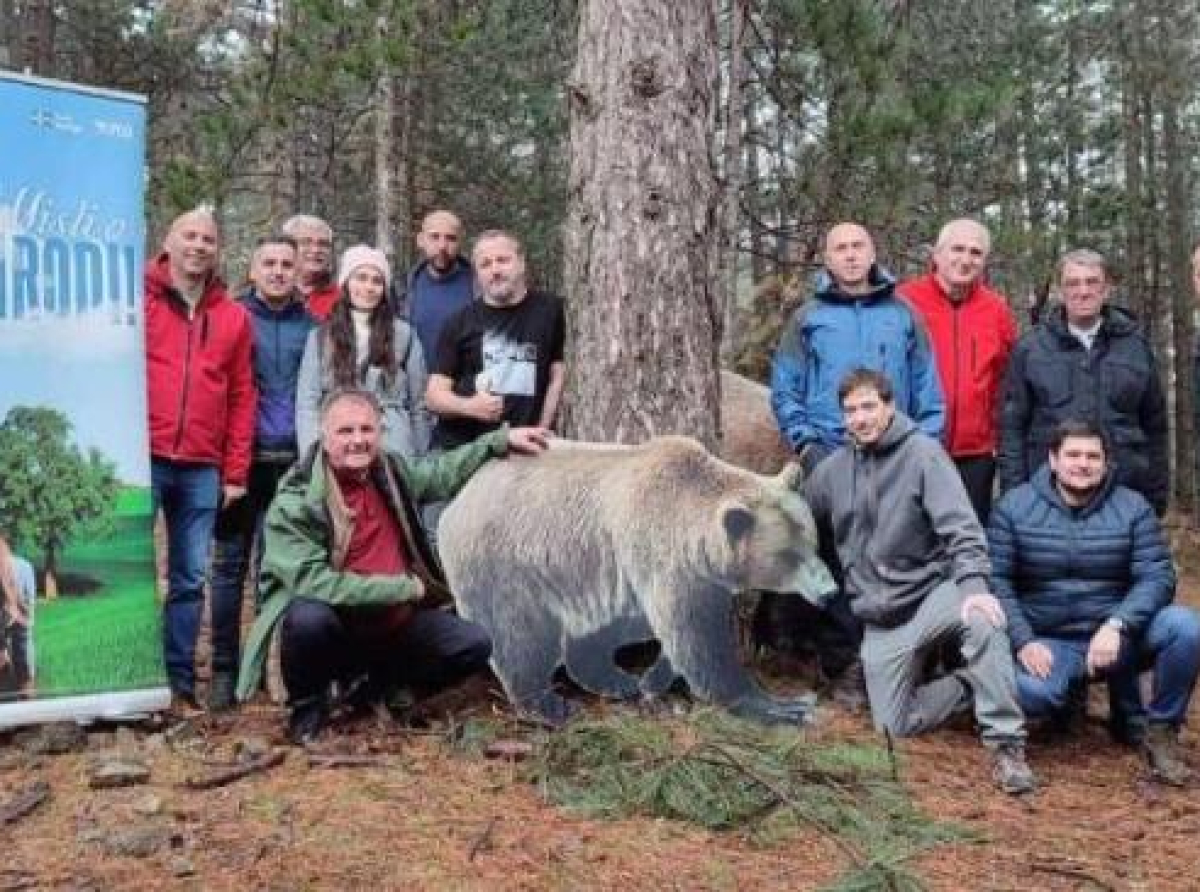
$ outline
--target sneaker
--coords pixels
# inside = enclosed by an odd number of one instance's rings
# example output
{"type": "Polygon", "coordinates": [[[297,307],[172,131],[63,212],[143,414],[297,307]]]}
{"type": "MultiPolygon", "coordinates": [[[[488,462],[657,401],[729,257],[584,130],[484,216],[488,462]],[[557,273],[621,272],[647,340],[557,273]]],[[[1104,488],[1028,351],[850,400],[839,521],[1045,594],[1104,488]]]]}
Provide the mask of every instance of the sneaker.
{"type": "Polygon", "coordinates": [[[214,671],[210,683],[208,697],[208,710],[213,713],[229,711],[235,708],[237,703],[235,694],[236,684],[236,678],[233,672],[227,671],[214,671]]]}
{"type": "Polygon", "coordinates": [[[1153,777],[1160,782],[1173,786],[1181,787],[1187,785],[1191,779],[1191,772],[1180,756],[1178,740],[1178,729],[1168,724],[1156,723],[1150,725],[1142,746],[1142,751],[1153,777]]]}
{"type": "Polygon", "coordinates": [[[826,691],[833,702],[848,712],[857,713],[865,709],[868,703],[863,665],[860,660],[854,660],[841,674],[834,678],[826,691]]]}
{"type": "Polygon", "coordinates": [[[287,734],[290,742],[297,746],[308,746],[318,739],[325,727],[329,718],[329,706],[326,698],[318,695],[296,701],[292,706],[288,722],[287,734]]]}
{"type": "Polygon", "coordinates": [[[1033,792],[1037,785],[1036,779],[1026,760],[1024,748],[1021,744],[1010,743],[998,746],[993,752],[993,765],[992,776],[997,786],[1004,792],[1011,795],[1027,794],[1033,792]]]}

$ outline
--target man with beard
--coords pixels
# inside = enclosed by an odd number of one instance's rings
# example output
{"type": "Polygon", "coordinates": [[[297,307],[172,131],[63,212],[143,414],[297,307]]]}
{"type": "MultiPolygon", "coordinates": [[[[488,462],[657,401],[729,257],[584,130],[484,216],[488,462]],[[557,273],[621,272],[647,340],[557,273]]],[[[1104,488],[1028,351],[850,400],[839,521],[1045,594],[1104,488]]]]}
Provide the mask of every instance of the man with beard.
{"type": "Polygon", "coordinates": [[[445,324],[430,369],[426,406],[438,419],[433,436],[433,447],[445,449],[462,445],[505,424],[553,428],[565,380],[564,352],[565,323],[562,299],[527,287],[525,256],[520,242],[506,231],[490,230],[477,237],[472,257],[480,299],[469,302],[445,324]]]}
{"type": "Polygon", "coordinates": [[[298,287],[304,297],[308,311],[317,321],[325,321],[340,296],[340,290],[334,279],[332,266],[334,242],[332,229],[326,221],[318,217],[309,215],[294,215],[283,224],[281,231],[295,240],[297,248],[298,287]]]}
{"type": "Polygon", "coordinates": [[[300,365],[308,335],[315,324],[297,287],[297,242],[290,236],[281,234],[264,237],[254,249],[249,273],[250,287],[238,300],[248,313],[253,330],[253,368],[258,397],[247,495],[222,511],[217,519],[210,581],[212,666],[208,708],[216,712],[234,707],[234,689],[238,664],[243,592],[252,554],[260,541],[262,522],[281,478],[297,458],[296,394],[300,365]]]}
{"type": "Polygon", "coordinates": [[[1018,664],[1017,685],[1021,705],[1029,716],[1054,716],[1071,707],[1072,689],[1094,677],[1108,680],[1111,732],[1117,740],[1140,748],[1156,778],[1174,785],[1184,785],[1191,774],[1179,754],[1178,737],[1200,669],[1200,618],[1194,610],[1173,604],[1176,579],[1171,556],[1155,513],[1143,495],[1118,483],[1109,463],[1109,445],[1103,429],[1090,421],[1067,420],[1056,427],[1049,445],[1048,464],[1040,466],[1031,480],[1010,491],[994,508],[989,529],[994,588],[1004,607],[1018,664]],[[1138,674],[1147,667],[1154,673],[1150,707],[1143,705],[1138,674]]]}
{"type": "Polygon", "coordinates": [[[423,350],[427,368],[432,363],[441,333],[449,319],[475,297],[474,273],[470,262],[460,254],[463,228],[459,218],[448,210],[434,210],[424,218],[416,240],[422,258],[408,274],[405,294],[400,297],[398,311],[411,323],[423,350]]]}

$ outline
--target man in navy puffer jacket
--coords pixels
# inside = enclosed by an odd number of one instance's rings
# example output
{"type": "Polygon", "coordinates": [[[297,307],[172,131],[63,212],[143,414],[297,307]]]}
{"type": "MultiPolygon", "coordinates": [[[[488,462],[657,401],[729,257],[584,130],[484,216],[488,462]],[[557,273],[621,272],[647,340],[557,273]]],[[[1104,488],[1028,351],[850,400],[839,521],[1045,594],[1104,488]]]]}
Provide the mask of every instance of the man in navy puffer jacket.
{"type": "Polygon", "coordinates": [[[1176,579],[1169,550],[1151,504],[1138,492],[1116,483],[1108,465],[1109,445],[1099,426],[1071,419],[1059,424],[1050,441],[1049,464],[1041,466],[1029,481],[1009,492],[993,510],[989,531],[994,591],[1003,604],[1017,661],[1018,695],[1023,709],[1031,716],[1059,713],[1067,706],[1071,686],[1090,677],[1107,679],[1110,697],[1110,725],[1117,738],[1140,747],[1158,779],[1182,786],[1190,775],[1178,752],[1178,731],[1186,716],[1200,665],[1200,614],[1173,603],[1176,579]],[[1153,668],[1153,696],[1147,709],[1137,683],[1140,669],[1153,668]]]}

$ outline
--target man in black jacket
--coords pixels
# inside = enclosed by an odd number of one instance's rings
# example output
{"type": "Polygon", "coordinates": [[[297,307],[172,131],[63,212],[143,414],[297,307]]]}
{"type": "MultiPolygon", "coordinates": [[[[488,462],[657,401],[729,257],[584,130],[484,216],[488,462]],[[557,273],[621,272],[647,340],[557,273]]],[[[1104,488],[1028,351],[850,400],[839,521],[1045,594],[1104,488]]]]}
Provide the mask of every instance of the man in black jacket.
{"type": "Polygon", "coordinates": [[[1107,446],[1101,429],[1088,422],[1067,421],[1056,429],[1049,451],[1049,466],[1038,469],[1031,481],[1009,492],[992,511],[989,534],[994,590],[1003,604],[1017,661],[1017,690],[1023,710],[1031,716],[1052,715],[1068,708],[1072,686],[1100,676],[1109,681],[1110,725],[1116,738],[1141,747],[1154,774],[1170,784],[1185,784],[1190,772],[1178,756],[1177,733],[1186,716],[1200,665],[1200,614],[1172,603],[1176,579],[1170,554],[1157,519],[1143,496],[1116,483],[1107,466],[1107,446]],[[1143,704],[1137,675],[1145,666],[1153,668],[1153,695],[1148,709],[1143,704]]]}
{"type": "Polygon", "coordinates": [[[1160,516],[1166,509],[1169,490],[1167,447],[1168,422],[1166,404],[1151,346],[1130,313],[1108,304],[1111,287],[1104,257],[1090,250],[1073,250],[1061,258],[1058,275],[1062,304],[1050,310],[1045,320],[1020,340],[1011,358],[1006,382],[1001,425],[999,476],[1002,491],[1007,491],[1029,479],[1046,460],[1055,426],[1068,419],[1087,420],[1106,432],[1112,447],[1110,459],[1117,482],[1141,492],[1160,516]]]}

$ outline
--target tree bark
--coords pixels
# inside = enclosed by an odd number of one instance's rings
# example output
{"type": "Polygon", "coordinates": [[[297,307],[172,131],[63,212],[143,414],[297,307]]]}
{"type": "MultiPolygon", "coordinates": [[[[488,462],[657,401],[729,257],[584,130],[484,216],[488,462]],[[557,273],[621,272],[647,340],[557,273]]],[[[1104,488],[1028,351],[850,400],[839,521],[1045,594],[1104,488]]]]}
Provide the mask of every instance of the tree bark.
{"type": "Polygon", "coordinates": [[[713,271],[718,198],[711,143],[717,63],[715,25],[710,0],[586,0],[581,4],[576,65],[569,84],[571,157],[564,276],[568,297],[569,432],[582,439],[639,442],[654,434],[684,433],[715,449],[719,427],[718,343],[722,306],[713,271]]]}
{"type": "Polygon", "coordinates": [[[740,204],[743,181],[743,137],[745,91],[744,74],[746,25],[749,14],[749,0],[731,0],[727,90],[725,100],[723,178],[721,186],[722,213],[719,250],[720,266],[718,278],[723,308],[720,351],[721,365],[729,367],[737,350],[736,320],[738,304],[738,249],[740,229],[740,204]]]}

